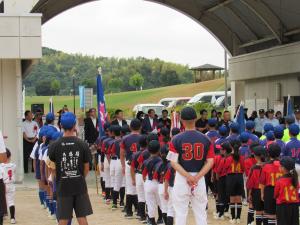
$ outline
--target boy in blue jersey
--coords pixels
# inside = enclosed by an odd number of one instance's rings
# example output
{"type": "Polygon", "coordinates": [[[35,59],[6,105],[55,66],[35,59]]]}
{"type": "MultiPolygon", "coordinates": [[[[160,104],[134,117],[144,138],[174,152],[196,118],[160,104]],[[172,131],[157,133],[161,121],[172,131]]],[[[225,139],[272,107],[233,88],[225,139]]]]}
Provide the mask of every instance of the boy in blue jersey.
{"type": "Polygon", "coordinates": [[[210,140],[204,135],[198,131],[195,130],[195,121],[197,117],[196,111],[190,107],[186,107],[181,112],[181,119],[185,128],[185,132],[179,134],[173,137],[170,144],[170,147],[167,159],[171,161],[171,165],[176,171],[173,192],[174,194],[172,199],[175,211],[175,218],[176,224],[185,225],[188,212],[189,202],[191,204],[195,219],[197,225],[207,225],[207,219],[206,209],[207,203],[207,195],[205,191],[205,181],[204,176],[209,172],[213,165],[214,157],[214,147],[210,140]]]}
{"type": "Polygon", "coordinates": [[[274,130],[275,142],[280,146],[281,150],[281,155],[283,155],[284,150],[285,152],[285,147],[286,145],[284,141],[282,141],[282,139],[284,135],[284,130],[282,126],[280,125],[275,127],[274,126],[274,130]]]}
{"type": "Polygon", "coordinates": [[[214,144],[215,148],[214,147],[215,151],[215,154],[219,154],[221,148],[221,144],[226,141],[226,137],[228,132],[228,128],[224,125],[223,125],[221,126],[220,126],[218,130],[219,134],[220,137],[216,140],[214,144]]]}
{"type": "Polygon", "coordinates": [[[250,135],[248,132],[242,132],[239,138],[241,142],[241,147],[239,149],[239,154],[245,158],[247,158],[251,155],[251,151],[250,151],[248,143],[249,143],[250,135]]]}
{"type": "Polygon", "coordinates": [[[295,160],[296,164],[300,164],[300,141],[296,139],[299,133],[299,127],[297,124],[293,124],[289,126],[290,141],[286,144],[286,148],[284,152],[284,156],[289,156],[293,158],[295,160]]]}
{"type": "Polygon", "coordinates": [[[217,124],[217,120],[213,118],[214,119],[209,119],[208,122],[208,130],[209,130],[205,135],[210,139],[213,144],[215,143],[215,142],[220,136],[216,128],[217,124]]]}
{"type": "Polygon", "coordinates": [[[230,133],[228,137],[227,136],[226,141],[230,142],[236,140],[240,139],[239,138],[239,124],[235,122],[234,122],[230,124],[230,133]]]}
{"type": "Polygon", "coordinates": [[[246,131],[247,133],[248,131],[249,135],[248,145],[250,145],[254,142],[258,142],[259,140],[259,138],[254,134],[253,134],[255,130],[255,125],[254,121],[248,120],[250,121],[247,121],[245,125],[246,131]]]}

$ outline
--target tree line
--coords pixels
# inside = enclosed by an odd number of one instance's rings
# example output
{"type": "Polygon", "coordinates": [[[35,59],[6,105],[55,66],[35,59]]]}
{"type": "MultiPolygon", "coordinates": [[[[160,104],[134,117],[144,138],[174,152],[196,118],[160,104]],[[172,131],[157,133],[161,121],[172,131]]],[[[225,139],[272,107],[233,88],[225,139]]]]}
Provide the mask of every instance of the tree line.
{"type": "Polygon", "coordinates": [[[102,67],[103,80],[106,93],[127,91],[153,88],[173,85],[185,83],[191,83],[193,80],[193,75],[188,66],[163,61],[159,59],[147,59],[142,57],[132,58],[99,57],[91,56],[87,56],[80,54],[69,54],[49,48],[43,48],[43,57],[37,65],[35,65],[31,72],[23,81],[26,87],[27,95],[38,95],[42,96],[57,95],[68,95],[72,94],[73,84],[73,76],[75,76],[75,83],[76,85],[75,92],[78,93],[78,85],[83,85],[86,87],[93,88],[96,92],[96,78],[98,66],[102,67]]]}

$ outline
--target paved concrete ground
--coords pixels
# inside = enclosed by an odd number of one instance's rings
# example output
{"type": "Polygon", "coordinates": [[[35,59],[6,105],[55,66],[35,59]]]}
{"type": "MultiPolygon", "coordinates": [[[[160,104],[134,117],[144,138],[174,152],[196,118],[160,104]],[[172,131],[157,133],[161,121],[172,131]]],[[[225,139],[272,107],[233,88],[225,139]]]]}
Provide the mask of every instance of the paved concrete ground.
{"type": "MultiPolygon", "coordinates": [[[[32,180],[32,175],[28,175],[22,185],[17,185],[16,202],[16,215],[17,223],[21,225],[56,225],[57,223],[53,220],[49,219],[45,210],[40,208],[37,194],[37,190],[36,185],[33,179],[32,180]]],[[[119,210],[112,212],[108,206],[104,204],[100,197],[96,195],[95,178],[92,172],[88,178],[89,193],[91,201],[93,206],[94,214],[88,218],[90,225],[121,225],[125,223],[132,225],[136,225],[140,224],[136,219],[129,220],[123,218],[123,213],[119,210]]],[[[230,224],[228,220],[222,221],[217,221],[212,218],[212,211],[214,208],[214,202],[212,198],[209,201],[210,208],[208,212],[209,220],[208,225],[221,225],[230,224]]],[[[192,213],[190,213],[189,219],[187,225],[195,225],[192,213]]],[[[241,224],[246,224],[245,220],[246,216],[246,208],[243,208],[243,213],[242,220],[241,224]]],[[[7,219],[4,224],[10,224],[7,219]]],[[[77,225],[77,222],[72,223],[77,225]]]]}

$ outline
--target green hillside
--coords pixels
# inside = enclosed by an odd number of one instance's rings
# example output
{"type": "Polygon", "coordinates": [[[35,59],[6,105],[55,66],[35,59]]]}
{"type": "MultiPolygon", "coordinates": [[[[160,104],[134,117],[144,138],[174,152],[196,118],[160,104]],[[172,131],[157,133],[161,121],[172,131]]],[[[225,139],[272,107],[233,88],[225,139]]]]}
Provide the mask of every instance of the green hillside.
{"type": "MultiPolygon", "coordinates": [[[[209,81],[193,84],[185,84],[165,87],[145,90],[143,91],[134,91],[111,94],[106,94],[106,101],[108,109],[112,110],[115,109],[120,108],[125,111],[127,116],[131,115],[131,111],[134,105],[141,103],[157,103],[161,98],[170,97],[178,97],[193,96],[198,93],[202,92],[211,91],[224,90],[224,79],[216,79],[218,80],[209,81]]],[[[58,111],[64,104],[68,105],[69,110],[73,110],[73,96],[54,96],[53,98],[55,110],[58,111]]],[[[49,96],[26,96],[26,109],[30,109],[30,105],[34,103],[40,103],[45,104],[45,111],[48,112],[49,96]]],[[[76,110],[77,114],[81,112],[79,108],[79,98],[80,97],[76,96],[76,110]]],[[[96,108],[96,96],[94,96],[94,105],[96,108]]]]}

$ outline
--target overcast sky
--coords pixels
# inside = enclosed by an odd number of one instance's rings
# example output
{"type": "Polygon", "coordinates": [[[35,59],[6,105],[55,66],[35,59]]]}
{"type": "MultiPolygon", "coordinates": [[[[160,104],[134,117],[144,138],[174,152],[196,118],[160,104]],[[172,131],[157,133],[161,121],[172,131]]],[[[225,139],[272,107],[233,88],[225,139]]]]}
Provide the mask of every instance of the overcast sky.
{"type": "Polygon", "coordinates": [[[101,0],[76,7],[61,14],[46,23],[43,27],[43,46],[52,48],[64,51],[68,53],[79,53],[98,56],[132,57],[141,56],[149,58],[159,58],[168,61],[196,66],[206,63],[214,64],[220,66],[224,66],[224,51],[222,47],[215,38],[200,25],[186,16],[170,8],[157,4],[141,0],[101,0]]]}

